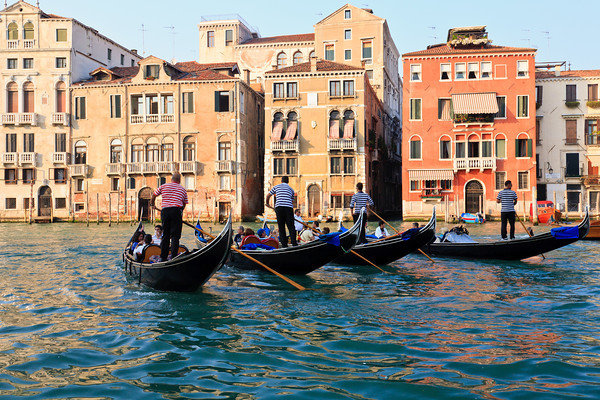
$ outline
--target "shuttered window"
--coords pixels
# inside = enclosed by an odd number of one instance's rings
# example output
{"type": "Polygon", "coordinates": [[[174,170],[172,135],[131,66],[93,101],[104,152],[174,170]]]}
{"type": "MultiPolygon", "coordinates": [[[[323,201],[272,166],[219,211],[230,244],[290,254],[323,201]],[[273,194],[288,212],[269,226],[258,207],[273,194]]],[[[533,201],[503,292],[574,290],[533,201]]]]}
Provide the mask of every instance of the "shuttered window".
{"type": "Polygon", "coordinates": [[[576,85],[566,85],[566,101],[576,101],[577,96],[576,91],[576,85]]]}
{"type": "Polygon", "coordinates": [[[588,87],[588,101],[598,101],[598,84],[589,84],[588,87]]]}
{"type": "Polygon", "coordinates": [[[567,120],[565,121],[566,125],[566,144],[577,144],[577,120],[567,120]]]}
{"type": "Polygon", "coordinates": [[[451,99],[438,99],[438,119],[441,120],[451,120],[453,117],[452,106],[451,99]]]}

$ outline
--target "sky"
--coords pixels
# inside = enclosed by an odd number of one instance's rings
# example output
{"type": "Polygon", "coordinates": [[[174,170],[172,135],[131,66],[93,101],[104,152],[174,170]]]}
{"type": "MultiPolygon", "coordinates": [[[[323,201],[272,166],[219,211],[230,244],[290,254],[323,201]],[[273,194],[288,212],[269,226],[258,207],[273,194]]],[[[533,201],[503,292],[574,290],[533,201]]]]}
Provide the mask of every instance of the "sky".
{"type": "MultiPolygon", "coordinates": [[[[430,44],[444,42],[449,28],[460,26],[486,25],[493,44],[521,47],[533,47],[537,49],[536,62],[566,61],[574,69],[600,69],[600,40],[597,35],[600,0],[561,0],[507,0],[488,3],[460,0],[447,1],[433,0],[410,1],[372,0],[358,0],[352,5],[373,9],[375,15],[386,18],[396,45],[401,54],[426,48],[430,44]]],[[[198,40],[197,25],[202,16],[238,14],[265,36],[313,32],[313,25],[346,3],[327,0],[304,0],[297,2],[258,0],[245,1],[233,0],[222,1],[188,0],[169,1],[145,0],[104,0],[98,3],[87,0],[40,0],[40,7],[46,12],[74,18],[127,47],[168,60],[185,61],[198,59],[198,40]]]]}

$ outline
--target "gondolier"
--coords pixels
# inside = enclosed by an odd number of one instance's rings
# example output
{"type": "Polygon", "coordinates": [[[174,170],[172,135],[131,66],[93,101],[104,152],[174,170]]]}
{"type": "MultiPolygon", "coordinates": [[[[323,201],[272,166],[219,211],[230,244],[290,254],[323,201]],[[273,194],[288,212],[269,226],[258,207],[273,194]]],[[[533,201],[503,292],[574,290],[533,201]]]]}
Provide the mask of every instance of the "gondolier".
{"type": "Polygon", "coordinates": [[[512,182],[508,179],[505,183],[504,189],[497,194],[497,203],[501,204],[501,235],[503,240],[507,240],[507,222],[510,223],[510,239],[515,239],[515,205],[517,204],[518,196],[512,189],[512,182]]]}
{"type": "Polygon", "coordinates": [[[296,230],[294,224],[294,217],[293,202],[295,193],[289,184],[289,179],[286,175],[281,178],[282,182],[271,189],[267,195],[265,202],[266,206],[270,208],[274,208],[269,203],[270,198],[274,195],[275,197],[275,205],[274,209],[276,214],[280,239],[282,247],[287,247],[288,239],[286,231],[286,225],[289,233],[292,246],[297,246],[296,230]]]}
{"type": "Polygon", "coordinates": [[[187,191],[180,185],[181,175],[177,172],[172,175],[171,182],[162,185],[152,194],[151,205],[154,207],[156,197],[162,196],[162,204],[161,217],[163,228],[163,234],[161,244],[161,261],[167,261],[170,247],[172,258],[178,254],[179,244],[182,228],[182,214],[185,207],[188,202],[187,191]]]}
{"type": "MultiPolygon", "coordinates": [[[[352,213],[353,219],[353,223],[357,221],[360,215],[360,213],[363,207],[372,206],[374,205],[374,203],[370,196],[367,193],[363,192],[363,183],[359,182],[356,186],[357,192],[353,195],[350,204],[350,208],[352,213]]],[[[362,243],[366,242],[365,234],[366,230],[367,219],[365,216],[364,221],[364,227],[361,232],[361,237],[358,243],[362,243]]]]}

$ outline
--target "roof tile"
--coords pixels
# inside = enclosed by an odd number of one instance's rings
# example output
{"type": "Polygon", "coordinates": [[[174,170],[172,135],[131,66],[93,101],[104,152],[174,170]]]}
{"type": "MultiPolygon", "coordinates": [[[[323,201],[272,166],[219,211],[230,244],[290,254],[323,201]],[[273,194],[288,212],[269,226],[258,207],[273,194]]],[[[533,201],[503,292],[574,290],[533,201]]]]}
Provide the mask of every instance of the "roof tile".
{"type": "Polygon", "coordinates": [[[492,53],[517,52],[535,52],[537,49],[491,45],[468,47],[452,47],[445,43],[440,44],[428,46],[428,49],[403,54],[402,57],[435,55],[452,54],[492,53]]]}
{"type": "MultiPolygon", "coordinates": [[[[325,60],[318,60],[316,66],[317,71],[334,71],[357,70],[364,70],[360,67],[351,66],[346,64],[337,63],[325,60]]],[[[311,62],[306,62],[295,65],[269,71],[266,73],[282,73],[305,72],[311,72],[311,62]]]]}
{"type": "Polygon", "coordinates": [[[246,41],[242,45],[256,44],[275,43],[296,42],[311,41],[315,40],[315,33],[308,33],[306,34],[284,35],[267,37],[253,38],[246,41]]]}
{"type": "Polygon", "coordinates": [[[572,70],[568,71],[560,71],[560,75],[556,75],[555,71],[536,71],[536,79],[553,78],[561,78],[584,77],[600,77],[600,70],[572,70]]]}

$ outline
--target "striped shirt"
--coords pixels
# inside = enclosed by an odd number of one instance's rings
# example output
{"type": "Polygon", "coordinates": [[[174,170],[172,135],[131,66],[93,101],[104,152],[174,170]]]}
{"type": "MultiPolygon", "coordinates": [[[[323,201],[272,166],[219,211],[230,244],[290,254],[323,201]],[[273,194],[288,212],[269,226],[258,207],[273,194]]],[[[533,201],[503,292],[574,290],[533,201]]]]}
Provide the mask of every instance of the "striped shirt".
{"type": "Polygon", "coordinates": [[[269,192],[270,194],[275,195],[275,207],[288,207],[293,208],[294,190],[286,183],[280,183],[272,188],[269,192]]]}
{"type": "Polygon", "coordinates": [[[156,196],[162,195],[162,208],[177,207],[182,208],[188,203],[188,199],[186,190],[180,184],[173,182],[161,185],[154,193],[155,197],[156,196]]]}
{"type": "Polygon", "coordinates": [[[350,203],[350,207],[355,214],[359,213],[363,207],[367,207],[367,205],[372,205],[373,207],[374,203],[370,196],[366,192],[359,191],[353,195],[350,203]]]}
{"type": "Polygon", "coordinates": [[[514,206],[515,202],[518,198],[516,192],[510,189],[504,189],[498,193],[497,198],[499,200],[501,200],[501,212],[514,212],[515,210],[514,206]]]}

